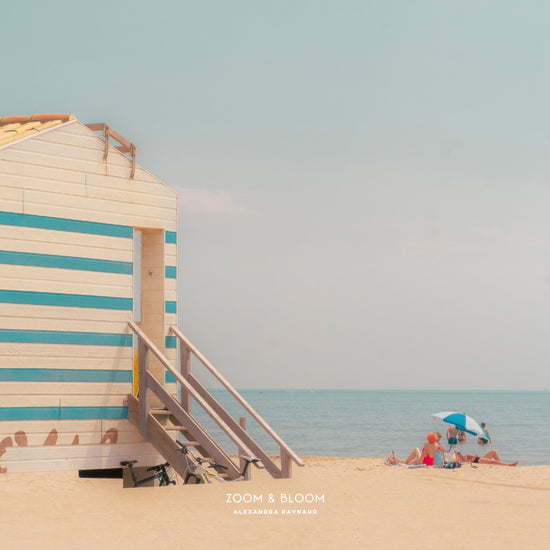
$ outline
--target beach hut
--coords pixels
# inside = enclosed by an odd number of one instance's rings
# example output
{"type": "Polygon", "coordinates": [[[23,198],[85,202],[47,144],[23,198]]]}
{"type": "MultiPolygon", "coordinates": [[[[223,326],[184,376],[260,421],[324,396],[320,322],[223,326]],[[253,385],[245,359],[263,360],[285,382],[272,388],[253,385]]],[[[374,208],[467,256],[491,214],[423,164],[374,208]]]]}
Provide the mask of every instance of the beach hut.
{"type": "MultiPolygon", "coordinates": [[[[304,464],[177,328],[177,240],[178,198],[175,192],[136,163],[136,146],[105,123],[85,124],[67,113],[0,117],[0,473],[64,469],[83,470],[117,468],[123,460],[136,459],[144,467],[166,459],[182,474],[185,465],[175,439],[184,439],[200,453],[226,463],[232,459],[193,417],[192,405],[202,407],[229,436],[240,452],[259,457],[273,477],[289,477],[291,463],[304,464]],[[207,367],[281,448],[280,462],[274,463],[237,420],[231,417],[190,372],[192,355],[207,367]]],[[[228,465],[228,477],[239,475],[239,463],[228,465]]]]}

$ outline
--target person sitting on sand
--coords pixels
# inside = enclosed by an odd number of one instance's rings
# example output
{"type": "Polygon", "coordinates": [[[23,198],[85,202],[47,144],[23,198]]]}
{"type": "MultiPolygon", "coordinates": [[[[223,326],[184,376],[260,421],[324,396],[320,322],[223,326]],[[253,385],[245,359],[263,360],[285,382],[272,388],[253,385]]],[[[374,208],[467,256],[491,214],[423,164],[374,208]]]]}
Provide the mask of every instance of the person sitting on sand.
{"type": "Polygon", "coordinates": [[[438,443],[438,435],[434,433],[429,433],[426,438],[427,440],[421,452],[418,448],[415,448],[404,462],[406,464],[423,464],[429,466],[433,466],[434,464],[435,456],[438,451],[445,451],[438,443]]]}
{"type": "Polygon", "coordinates": [[[506,463],[501,460],[498,454],[495,450],[491,450],[481,457],[477,455],[463,455],[459,451],[457,454],[458,459],[463,462],[468,462],[474,464],[500,465],[505,466],[517,466],[518,461],[511,463],[506,463]]]}
{"type": "Polygon", "coordinates": [[[466,441],[466,434],[464,431],[460,430],[459,432],[458,430],[457,440],[458,438],[458,443],[465,443],[466,441]]]}

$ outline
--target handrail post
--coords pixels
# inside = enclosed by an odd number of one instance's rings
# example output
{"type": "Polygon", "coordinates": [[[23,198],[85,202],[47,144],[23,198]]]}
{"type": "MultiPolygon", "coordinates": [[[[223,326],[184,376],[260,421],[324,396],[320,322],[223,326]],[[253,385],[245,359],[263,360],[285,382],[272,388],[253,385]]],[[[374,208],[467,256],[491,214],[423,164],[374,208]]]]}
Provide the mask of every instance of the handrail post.
{"type": "Polygon", "coordinates": [[[139,380],[139,419],[140,431],[143,437],[146,439],[148,438],[148,419],[150,404],[150,393],[147,384],[147,374],[149,367],[149,349],[138,335],[138,356],[139,360],[138,364],[139,380]]]}
{"type": "Polygon", "coordinates": [[[280,447],[281,470],[282,478],[290,478],[292,475],[292,463],[291,458],[288,452],[282,447],[280,447]]]}
{"type": "MultiPolygon", "coordinates": [[[[180,348],[180,371],[183,377],[187,380],[189,379],[189,375],[191,372],[191,353],[188,347],[180,340],[179,344],[180,348]]],[[[187,413],[191,414],[192,402],[191,396],[187,388],[180,384],[181,398],[181,404],[183,408],[187,413]]]]}
{"type": "MultiPolygon", "coordinates": [[[[239,417],[239,426],[244,430],[242,431],[246,431],[247,422],[247,418],[245,417],[239,417]]],[[[241,473],[246,464],[246,460],[240,457],[239,462],[239,466],[241,473]]],[[[244,477],[247,481],[251,479],[251,473],[250,466],[249,466],[244,477]]],[[[238,450],[239,458],[243,453],[243,451],[239,446],[238,450]]]]}

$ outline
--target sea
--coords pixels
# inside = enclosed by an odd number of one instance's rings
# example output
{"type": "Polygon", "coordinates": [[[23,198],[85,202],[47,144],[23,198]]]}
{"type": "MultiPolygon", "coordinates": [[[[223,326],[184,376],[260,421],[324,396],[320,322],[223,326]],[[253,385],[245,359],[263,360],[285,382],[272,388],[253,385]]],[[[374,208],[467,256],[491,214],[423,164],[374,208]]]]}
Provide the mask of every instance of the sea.
{"type": "MultiPolygon", "coordinates": [[[[406,458],[415,447],[422,448],[428,432],[438,431],[442,433],[444,445],[447,425],[433,418],[433,414],[444,411],[462,412],[479,422],[485,422],[493,442],[480,447],[475,436],[467,435],[466,442],[456,447],[463,453],[481,455],[494,448],[505,462],[519,461],[520,465],[550,465],[550,391],[457,391],[315,390],[292,389],[270,390],[255,389],[238,391],[259,414],[299,456],[387,457],[393,450],[399,458],[406,458]]],[[[225,390],[215,389],[210,392],[235,417],[247,417],[247,430],[269,454],[279,454],[279,448],[225,390]]],[[[194,403],[193,413],[229,452],[234,445],[194,403]]]]}

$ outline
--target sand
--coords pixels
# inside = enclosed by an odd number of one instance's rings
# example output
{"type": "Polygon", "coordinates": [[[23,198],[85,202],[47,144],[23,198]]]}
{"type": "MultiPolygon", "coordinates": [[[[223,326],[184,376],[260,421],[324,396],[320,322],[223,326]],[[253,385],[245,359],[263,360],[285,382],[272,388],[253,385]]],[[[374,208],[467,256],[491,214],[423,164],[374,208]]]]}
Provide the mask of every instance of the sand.
{"type": "Polygon", "coordinates": [[[253,470],[253,481],[205,485],[140,488],[123,488],[121,479],[81,479],[76,472],[15,473],[0,475],[0,529],[4,550],[127,549],[286,549],[428,549],[432,548],[465,549],[547,549],[550,543],[550,466],[525,467],[467,466],[454,470],[430,468],[407,469],[401,466],[383,466],[382,459],[364,458],[305,457],[305,468],[294,468],[292,479],[274,481],[263,471],[253,470]]]}

